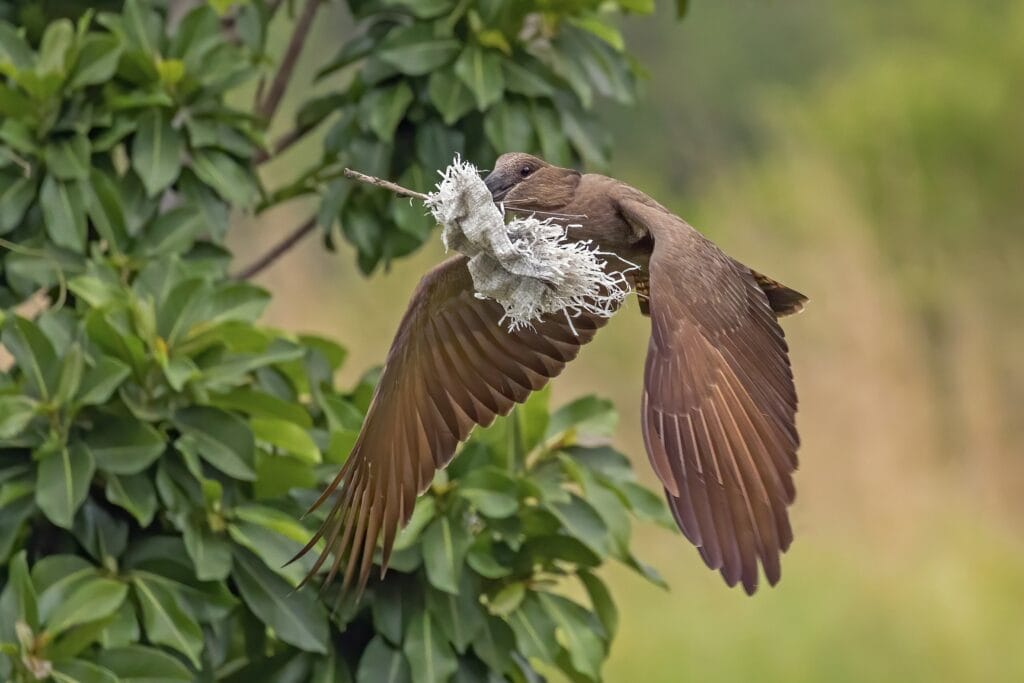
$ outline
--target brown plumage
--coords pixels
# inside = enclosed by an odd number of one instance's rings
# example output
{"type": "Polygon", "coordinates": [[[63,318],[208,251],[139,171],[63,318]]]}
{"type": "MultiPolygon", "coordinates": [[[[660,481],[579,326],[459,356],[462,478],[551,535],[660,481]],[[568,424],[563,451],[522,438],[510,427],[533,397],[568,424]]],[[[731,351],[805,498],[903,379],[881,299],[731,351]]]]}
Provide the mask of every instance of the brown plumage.
{"type": "MultiPolygon", "coordinates": [[[[503,154],[486,182],[495,199],[511,211],[568,216],[570,238],[587,239],[641,266],[635,282],[642,309],[652,320],[644,380],[642,423],[645,445],[677,523],[710,568],[718,569],[731,587],[740,581],[749,594],[757,588],[759,563],[770,585],[780,578],[780,556],[793,540],[786,507],[794,498],[792,474],[797,465],[796,396],[784,335],[775,318],[801,310],[807,298],[735,261],[681,219],[638,190],[612,178],[556,167],[528,154],[503,154]]],[[[400,324],[358,440],[342,470],[312,508],[317,508],[341,488],[326,521],[300,555],[310,551],[322,537],[327,546],[310,573],[312,577],[330,560],[327,583],[344,567],[344,585],[366,586],[378,541],[382,546],[382,571],[386,568],[397,532],[409,519],[416,499],[475,425],[488,425],[559,373],[606,321],[598,318],[575,318],[576,335],[562,316],[510,334],[499,322],[503,310],[495,302],[475,299],[463,256],[447,260],[423,277],[400,324]]]]}

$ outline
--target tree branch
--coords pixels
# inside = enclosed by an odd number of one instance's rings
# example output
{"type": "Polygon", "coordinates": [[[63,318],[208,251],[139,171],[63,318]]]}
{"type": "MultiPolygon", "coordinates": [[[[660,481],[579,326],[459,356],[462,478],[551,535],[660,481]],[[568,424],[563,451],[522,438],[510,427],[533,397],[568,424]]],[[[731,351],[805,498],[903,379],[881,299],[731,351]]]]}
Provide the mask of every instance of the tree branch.
{"type": "Polygon", "coordinates": [[[345,168],[343,172],[345,176],[351,179],[376,186],[390,191],[400,196],[408,197],[418,199],[424,201],[428,200],[428,195],[405,188],[390,181],[367,175],[351,169],[345,168]]]}
{"type": "MultiPolygon", "coordinates": [[[[235,280],[246,280],[250,279],[267,268],[293,248],[305,237],[317,227],[317,217],[310,217],[262,256],[234,276],[235,280]]],[[[427,194],[408,189],[387,180],[365,174],[345,167],[343,174],[347,178],[385,189],[397,195],[425,201],[429,198],[427,194]]]]}
{"type": "Polygon", "coordinates": [[[320,4],[322,0],[308,0],[296,24],[288,46],[270,87],[265,97],[257,108],[257,114],[263,118],[269,123],[281,102],[302,50],[306,42],[312,23],[320,4]]]}
{"type": "Polygon", "coordinates": [[[304,137],[312,128],[307,126],[302,128],[298,126],[276,140],[269,151],[261,150],[253,159],[253,163],[259,165],[267,162],[281,154],[304,137]]]}
{"type": "Polygon", "coordinates": [[[238,273],[232,277],[236,280],[249,280],[267,268],[293,248],[305,237],[317,227],[317,221],[315,216],[308,219],[262,256],[238,273]]]}

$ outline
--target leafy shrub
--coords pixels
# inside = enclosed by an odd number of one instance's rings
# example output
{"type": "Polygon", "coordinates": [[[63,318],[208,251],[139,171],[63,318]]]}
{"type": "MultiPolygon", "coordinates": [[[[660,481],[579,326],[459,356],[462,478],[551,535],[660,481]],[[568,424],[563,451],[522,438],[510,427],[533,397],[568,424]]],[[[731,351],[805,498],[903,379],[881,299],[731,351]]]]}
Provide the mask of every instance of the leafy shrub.
{"type": "MultiPolygon", "coordinates": [[[[339,179],[345,164],[424,188],[428,174],[458,151],[482,160],[505,148],[536,149],[559,161],[601,157],[584,114],[595,92],[628,99],[633,81],[616,34],[596,2],[574,3],[564,11],[525,12],[531,3],[350,1],[362,29],[321,72],[349,69],[349,85],[307,101],[292,131],[272,143],[265,136],[294,65],[266,53],[267,27],[284,12],[281,2],[200,5],[171,23],[168,5],[128,0],[120,13],[86,11],[23,30],[0,21],[0,341],[10,357],[0,388],[0,674],[16,681],[216,680],[345,681],[537,680],[536,662],[578,680],[597,680],[616,622],[614,603],[594,570],[610,557],[658,580],[629,550],[630,517],[665,520],[660,498],[634,483],[627,459],[609,448],[580,445],[578,434],[608,433],[614,418],[608,403],[587,397],[549,414],[544,391],[487,430],[479,430],[421,500],[392,560],[392,570],[355,605],[335,588],[293,590],[313,560],[284,564],[309,537],[318,520],[299,521],[303,511],[348,455],[371,397],[374,371],[348,392],[333,383],[346,351],[333,341],[259,326],[268,293],[228,272],[230,254],[222,244],[232,210],[260,210],[308,193],[323,197],[317,213],[295,236],[339,221],[365,272],[420,245],[432,226],[405,204],[339,179]],[[324,129],[323,155],[281,187],[267,190],[253,170],[315,129],[324,129]],[[239,108],[239,89],[262,75],[266,80],[252,109],[239,108]],[[562,596],[560,588],[578,578],[590,600],[586,606],[562,596]]],[[[302,5],[288,53],[301,46],[319,1],[302,5]]]]}

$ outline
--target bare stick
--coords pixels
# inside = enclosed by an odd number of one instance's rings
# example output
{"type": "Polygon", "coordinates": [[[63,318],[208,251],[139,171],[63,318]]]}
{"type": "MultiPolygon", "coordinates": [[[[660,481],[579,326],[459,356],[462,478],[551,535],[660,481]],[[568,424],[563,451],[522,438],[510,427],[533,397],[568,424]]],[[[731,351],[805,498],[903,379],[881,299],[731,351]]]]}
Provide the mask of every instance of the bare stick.
{"type": "MultiPolygon", "coordinates": [[[[311,232],[315,229],[317,222],[315,217],[311,217],[255,261],[234,276],[235,280],[248,280],[263,271],[283,256],[311,232]]],[[[417,199],[424,201],[428,199],[428,195],[402,187],[392,182],[345,168],[343,174],[348,178],[382,188],[400,196],[417,199]]]]}
{"type": "Polygon", "coordinates": [[[390,181],[367,175],[345,167],[343,174],[350,179],[369,184],[388,190],[400,196],[408,197],[418,199],[425,202],[429,195],[405,188],[390,181]]]}
{"type": "Polygon", "coordinates": [[[279,106],[291,77],[303,47],[307,41],[308,33],[320,4],[321,0],[308,0],[297,22],[288,46],[267,94],[258,108],[256,113],[269,122],[279,106]]]}
{"type": "Polygon", "coordinates": [[[235,280],[249,280],[267,268],[293,248],[305,237],[317,227],[317,221],[315,217],[310,217],[262,256],[238,273],[233,276],[235,280]]]}

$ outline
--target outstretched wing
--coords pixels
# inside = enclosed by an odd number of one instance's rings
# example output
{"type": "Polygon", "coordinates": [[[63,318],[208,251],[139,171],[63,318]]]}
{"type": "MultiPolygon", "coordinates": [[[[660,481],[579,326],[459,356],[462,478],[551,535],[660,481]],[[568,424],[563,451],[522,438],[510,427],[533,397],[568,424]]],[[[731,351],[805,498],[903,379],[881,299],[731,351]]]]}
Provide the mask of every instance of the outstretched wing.
{"type": "Polygon", "coordinates": [[[313,577],[332,556],[325,582],[332,582],[344,562],[344,589],[357,577],[360,593],[368,579],[377,542],[382,542],[382,573],[386,568],[396,535],[409,520],[418,494],[428,488],[436,470],[445,466],[474,425],[487,425],[560,373],[606,320],[581,316],[569,321],[561,315],[510,334],[502,323],[503,309],[494,301],[475,298],[465,256],[447,260],[423,277],[401,322],[389,352],[361,432],[342,470],[310,509],[316,509],[338,491],[336,501],[319,530],[298,556],[308,553],[322,537],[326,546],[306,579],[313,577]]]}
{"type": "Polygon", "coordinates": [[[793,537],[786,509],[796,495],[791,476],[796,467],[799,439],[795,426],[797,399],[784,336],[766,296],[751,271],[731,259],[681,219],[661,208],[636,199],[621,200],[620,211],[629,224],[654,236],[654,248],[649,267],[652,330],[646,366],[642,411],[644,441],[652,464],[662,482],[677,523],[710,568],[718,569],[731,587],[741,580],[748,594],[757,590],[759,560],[770,585],[780,578],[780,554],[788,548],[793,537]]]}

